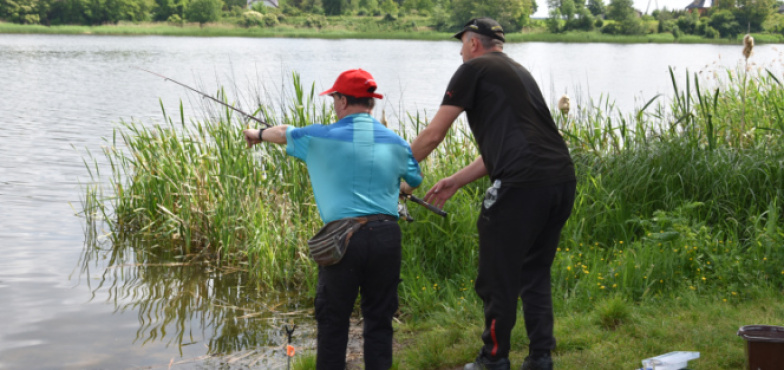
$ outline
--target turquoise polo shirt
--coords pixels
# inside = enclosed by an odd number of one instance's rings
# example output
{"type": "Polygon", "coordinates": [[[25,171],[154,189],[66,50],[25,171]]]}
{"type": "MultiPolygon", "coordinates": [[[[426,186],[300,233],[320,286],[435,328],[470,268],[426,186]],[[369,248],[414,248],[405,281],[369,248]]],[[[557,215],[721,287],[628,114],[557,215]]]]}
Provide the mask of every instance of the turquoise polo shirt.
{"type": "Polygon", "coordinates": [[[322,219],[325,223],[344,218],[376,214],[385,214],[398,217],[397,203],[401,178],[414,187],[419,186],[422,180],[421,171],[418,162],[414,158],[409,144],[399,136],[366,113],[348,115],[334,124],[326,125],[317,124],[299,128],[289,127],[286,132],[287,144],[286,151],[288,155],[298,158],[306,163],[318,208],[322,219]]]}

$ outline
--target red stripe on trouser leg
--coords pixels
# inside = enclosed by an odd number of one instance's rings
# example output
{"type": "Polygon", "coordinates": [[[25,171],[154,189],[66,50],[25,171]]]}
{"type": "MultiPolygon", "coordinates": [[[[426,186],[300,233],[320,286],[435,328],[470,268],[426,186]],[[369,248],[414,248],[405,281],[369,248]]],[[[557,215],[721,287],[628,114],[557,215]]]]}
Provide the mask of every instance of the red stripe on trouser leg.
{"type": "Polygon", "coordinates": [[[498,342],[496,337],[496,333],[495,329],[496,321],[497,320],[493,319],[491,325],[491,335],[493,342],[493,348],[490,355],[494,356],[497,354],[498,348],[498,342]]]}

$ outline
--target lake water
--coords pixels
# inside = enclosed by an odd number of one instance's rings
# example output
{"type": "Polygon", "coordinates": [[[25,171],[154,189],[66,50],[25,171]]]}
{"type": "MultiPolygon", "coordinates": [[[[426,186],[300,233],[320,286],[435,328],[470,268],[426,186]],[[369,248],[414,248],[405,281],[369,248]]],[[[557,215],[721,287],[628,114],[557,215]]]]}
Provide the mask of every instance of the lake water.
{"type": "MultiPolygon", "coordinates": [[[[168,368],[170,364],[188,368],[206,366],[202,356],[215,353],[247,355],[268,367],[281,367],[281,352],[283,324],[291,320],[276,314],[254,290],[243,273],[180,265],[135,265],[132,245],[85,254],[84,220],[79,215],[84,184],[92,180],[83,162],[89,151],[96,154],[119,121],[132,119],[151,125],[162,120],[159,98],[171,115],[182,101],[187,118],[200,118],[207,111],[200,97],[177,85],[134,68],[146,68],[211,93],[224,86],[230,101],[252,112],[257,101],[275,105],[291,96],[291,72],[298,72],[306,86],[314,84],[317,92],[328,88],[342,70],[363,67],[374,75],[384,96],[374,112],[395,122],[414,111],[433,116],[452,73],[461,64],[458,41],[335,40],[27,35],[0,35],[0,269],[0,369],[168,368]]],[[[630,112],[659,93],[668,94],[672,88],[667,68],[672,65],[681,81],[687,69],[707,77],[726,68],[736,68],[742,61],[741,46],[696,45],[523,43],[506,45],[506,52],[531,71],[551,105],[565,92],[582,105],[608,96],[621,111],[630,112]]],[[[760,45],[751,60],[757,68],[768,68],[781,77],[781,52],[775,45],[760,45]]],[[[307,308],[291,303],[276,310],[304,310],[300,317],[307,321],[307,308]]],[[[304,346],[312,332],[302,331],[296,340],[304,346]]],[[[297,302],[284,292],[280,294],[283,302],[297,302]]]]}

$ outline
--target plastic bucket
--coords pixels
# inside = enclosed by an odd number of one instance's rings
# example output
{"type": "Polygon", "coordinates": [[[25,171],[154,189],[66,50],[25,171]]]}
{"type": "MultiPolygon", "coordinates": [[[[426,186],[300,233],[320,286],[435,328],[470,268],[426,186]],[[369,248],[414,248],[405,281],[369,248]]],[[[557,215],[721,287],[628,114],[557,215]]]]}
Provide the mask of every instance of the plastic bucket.
{"type": "Polygon", "coordinates": [[[784,327],[765,325],[748,325],[742,327],[738,330],[737,335],[741,336],[746,342],[747,369],[754,370],[781,370],[784,366],[784,327]]]}

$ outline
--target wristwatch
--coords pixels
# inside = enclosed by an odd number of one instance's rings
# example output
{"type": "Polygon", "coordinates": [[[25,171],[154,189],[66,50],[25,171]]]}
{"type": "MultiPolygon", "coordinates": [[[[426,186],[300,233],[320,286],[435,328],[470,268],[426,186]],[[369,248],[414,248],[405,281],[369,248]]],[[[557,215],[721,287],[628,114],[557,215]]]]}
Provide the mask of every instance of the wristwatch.
{"type": "Polygon", "coordinates": [[[258,139],[259,141],[263,141],[262,135],[263,131],[267,128],[262,128],[261,130],[260,128],[258,135],[258,139]]]}

